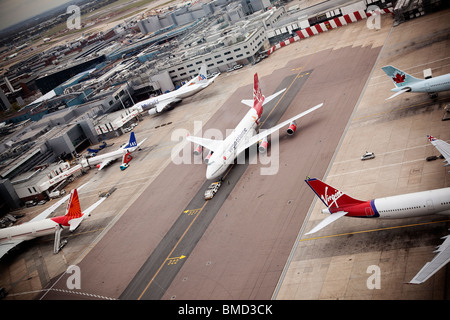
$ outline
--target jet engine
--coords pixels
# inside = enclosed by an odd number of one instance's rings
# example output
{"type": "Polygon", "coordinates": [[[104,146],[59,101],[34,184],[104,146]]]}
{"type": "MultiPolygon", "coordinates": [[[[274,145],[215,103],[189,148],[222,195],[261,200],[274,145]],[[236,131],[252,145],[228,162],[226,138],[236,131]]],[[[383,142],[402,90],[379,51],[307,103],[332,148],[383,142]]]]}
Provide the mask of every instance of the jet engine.
{"type": "Polygon", "coordinates": [[[206,156],[204,160],[205,164],[208,164],[209,160],[211,157],[213,153],[213,151],[210,151],[208,155],[206,156]]]}
{"type": "Polygon", "coordinates": [[[200,145],[198,145],[196,149],[195,149],[193,153],[195,153],[193,154],[197,156],[200,155],[202,152],[202,146],[200,145]]]}
{"type": "Polygon", "coordinates": [[[157,114],[157,108],[155,107],[153,108],[148,111],[149,115],[153,115],[157,114]]]}
{"type": "Polygon", "coordinates": [[[297,126],[295,122],[296,121],[292,121],[289,126],[287,130],[287,134],[289,135],[293,135],[296,130],[297,126]]]}
{"type": "Polygon", "coordinates": [[[260,139],[259,147],[258,149],[260,153],[265,153],[267,150],[269,142],[268,144],[268,138],[266,137],[261,140],[260,139]]]}

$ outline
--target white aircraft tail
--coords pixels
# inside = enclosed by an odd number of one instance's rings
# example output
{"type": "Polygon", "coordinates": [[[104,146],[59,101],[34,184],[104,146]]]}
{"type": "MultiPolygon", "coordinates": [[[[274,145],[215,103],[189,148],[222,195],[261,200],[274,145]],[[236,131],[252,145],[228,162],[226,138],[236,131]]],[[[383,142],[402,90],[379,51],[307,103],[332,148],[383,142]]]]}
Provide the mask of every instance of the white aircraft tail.
{"type": "Polygon", "coordinates": [[[203,64],[200,69],[199,73],[194,79],[193,83],[198,84],[205,84],[208,82],[207,77],[207,71],[206,64],[203,64]]]}
{"type": "Polygon", "coordinates": [[[419,79],[414,77],[399,69],[390,65],[388,66],[382,67],[382,70],[390,77],[394,84],[397,88],[407,87],[409,85],[413,83],[422,81],[424,79],[419,79]]]}

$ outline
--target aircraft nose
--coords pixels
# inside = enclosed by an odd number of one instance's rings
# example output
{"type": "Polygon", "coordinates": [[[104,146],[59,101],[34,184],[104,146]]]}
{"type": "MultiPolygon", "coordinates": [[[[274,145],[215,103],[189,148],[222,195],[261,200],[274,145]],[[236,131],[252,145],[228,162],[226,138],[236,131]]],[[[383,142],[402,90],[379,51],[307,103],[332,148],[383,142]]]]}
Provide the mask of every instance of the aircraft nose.
{"type": "Polygon", "coordinates": [[[213,179],[212,173],[209,167],[208,168],[206,172],[206,179],[209,180],[213,179]]]}

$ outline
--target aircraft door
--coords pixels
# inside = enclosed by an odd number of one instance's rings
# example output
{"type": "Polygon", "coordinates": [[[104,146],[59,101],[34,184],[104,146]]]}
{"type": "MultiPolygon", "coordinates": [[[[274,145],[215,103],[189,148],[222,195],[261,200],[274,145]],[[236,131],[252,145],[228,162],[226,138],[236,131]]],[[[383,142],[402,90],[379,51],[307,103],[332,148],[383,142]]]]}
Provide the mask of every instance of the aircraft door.
{"type": "Polygon", "coordinates": [[[427,200],[426,203],[427,208],[429,211],[434,210],[434,205],[431,199],[429,200],[427,200]]]}

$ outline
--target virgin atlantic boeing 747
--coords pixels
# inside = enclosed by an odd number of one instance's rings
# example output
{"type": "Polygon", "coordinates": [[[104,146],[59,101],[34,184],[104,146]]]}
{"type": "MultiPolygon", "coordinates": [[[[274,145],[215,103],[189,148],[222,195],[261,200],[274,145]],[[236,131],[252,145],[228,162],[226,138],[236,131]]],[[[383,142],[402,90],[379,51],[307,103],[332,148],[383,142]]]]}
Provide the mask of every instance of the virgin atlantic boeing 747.
{"type": "Polygon", "coordinates": [[[224,140],[215,140],[192,136],[188,136],[187,140],[198,144],[210,150],[208,157],[206,176],[207,180],[217,178],[223,175],[227,169],[241,153],[254,144],[260,142],[259,149],[261,153],[266,151],[268,145],[267,136],[285,126],[289,125],[287,131],[290,136],[295,132],[296,128],[295,120],[300,118],[321,107],[323,103],[309,109],[271,128],[256,134],[256,129],[263,111],[263,106],[286,90],[284,89],[266,98],[262,94],[259,85],[258,75],[255,73],[254,77],[253,100],[242,100],[241,102],[245,104],[251,108],[230,135],[224,140]]]}

